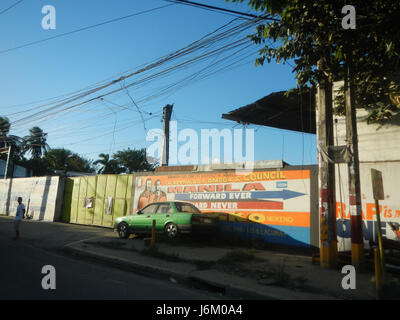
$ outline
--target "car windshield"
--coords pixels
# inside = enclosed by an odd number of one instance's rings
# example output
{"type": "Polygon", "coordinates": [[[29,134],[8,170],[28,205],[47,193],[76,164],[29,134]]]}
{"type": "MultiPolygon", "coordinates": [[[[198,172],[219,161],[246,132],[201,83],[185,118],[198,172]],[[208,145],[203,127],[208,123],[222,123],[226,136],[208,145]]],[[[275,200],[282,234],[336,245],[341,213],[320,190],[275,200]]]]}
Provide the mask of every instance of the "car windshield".
{"type": "Polygon", "coordinates": [[[179,212],[194,213],[201,213],[194,205],[185,203],[175,203],[175,205],[177,209],[179,212]]]}

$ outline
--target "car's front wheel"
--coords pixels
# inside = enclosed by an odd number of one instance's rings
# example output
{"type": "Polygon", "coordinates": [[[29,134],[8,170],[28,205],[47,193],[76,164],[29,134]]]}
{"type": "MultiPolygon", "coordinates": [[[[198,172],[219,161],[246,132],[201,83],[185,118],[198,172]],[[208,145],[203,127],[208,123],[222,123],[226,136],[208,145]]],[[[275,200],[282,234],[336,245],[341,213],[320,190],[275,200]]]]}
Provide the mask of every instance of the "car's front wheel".
{"type": "Polygon", "coordinates": [[[127,239],[129,236],[130,235],[129,228],[128,224],[124,222],[122,222],[118,225],[118,229],[117,227],[119,237],[123,239],[127,239]]]}
{"type": "Polygon", "coordinates": [[[165,234],[166,234],[168,238],[173,239],[177,237],[178,235],[178,228],[176,224],[172,223],[168,223],[165,227],[165,234]]]}

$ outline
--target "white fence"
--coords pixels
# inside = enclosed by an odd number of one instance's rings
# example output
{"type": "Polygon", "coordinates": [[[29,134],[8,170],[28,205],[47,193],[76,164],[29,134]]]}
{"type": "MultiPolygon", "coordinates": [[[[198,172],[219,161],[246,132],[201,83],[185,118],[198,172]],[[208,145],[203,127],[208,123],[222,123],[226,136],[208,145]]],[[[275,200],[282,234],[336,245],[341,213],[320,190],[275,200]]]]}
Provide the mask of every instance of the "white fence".
{"type": "Polygon", "coordinates": [[[48,177],[38,177],[22,178],[6,179],[0,180],[0,214],[4,215],[15,216],[16,210],[18,203],[17,201],[18,197],[22,197],[28,215],[33,215],[33,220],[54,221],[58,220],[61,216],[61,210],[63,195],[63,181],[58,177],[46,176],[48,177]]]}

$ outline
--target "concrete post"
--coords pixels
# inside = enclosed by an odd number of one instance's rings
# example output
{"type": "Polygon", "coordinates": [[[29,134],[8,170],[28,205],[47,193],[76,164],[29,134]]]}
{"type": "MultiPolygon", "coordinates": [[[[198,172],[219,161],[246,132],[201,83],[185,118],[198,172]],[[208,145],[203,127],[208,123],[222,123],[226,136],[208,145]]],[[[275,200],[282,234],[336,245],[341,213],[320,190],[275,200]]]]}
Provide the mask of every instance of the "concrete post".
{"type": "Polygon", "coordinates": [[[348,64],[347,69],[347,75],[345,81],[345,94],[346,116],[346,139],[347,147],[350,153],[350,160],[348,164],[349,194],[349,206],[351,217],[351,231],[352,253],[352,263],[357,269],[364,260],[364,248],[362,224],[361,199],[359,163],[356,112],[354,102],[354,95],[352,85],[350,79],[350,67],[348,64]]]}
{"type": "Polygon", "coordinates": [[[333,128],[332,99],[332,83],[325,81],[319,84],[317,92],[317,118],[317,133],[318,153],[319,175],[319,204],[320,226],[320,263],[322,267],[333,268],[337,267],[337,246],[335,192],[335,170],[334,163],[329,160],[329,146],[334,145],[333,128]]]}
{"type": "Polygon", "coordinates": [[[169,129],[170,125],[169,124],[172,112],[173,105],[166,105],[163,110],[163,144],[161,160],[161,165],[164,166],[168,166],[169,158],[169,129]]]}

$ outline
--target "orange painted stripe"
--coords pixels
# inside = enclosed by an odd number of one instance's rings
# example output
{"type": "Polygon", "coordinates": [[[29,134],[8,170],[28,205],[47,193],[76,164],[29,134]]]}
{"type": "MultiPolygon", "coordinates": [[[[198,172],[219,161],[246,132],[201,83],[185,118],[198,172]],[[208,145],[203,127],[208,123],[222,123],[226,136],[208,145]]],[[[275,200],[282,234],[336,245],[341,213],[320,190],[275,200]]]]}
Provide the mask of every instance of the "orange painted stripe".
{"type": "Polygon", "coordinates": [[[173,174],[158,176],[141,176],[137,178],[142,180],[142,186],[145,185],[147,179],[152,180],[152,184],[153,186],[156,180],[160,180],[163,186],[170,185],[184,185],[207,184],[234,183],[247,183],[257,181],[271,181],[280,180],[278,181],[301,179],[310,179],[310,170],[270,170],[268,171],[257,171],[247,174],[237,174],[234,172],[203,174],[179,174],[175,175],[173,174]]]}
{"type": "Polygon", "coordinates": [[[266,219],[263,224],[274,225],[282,225],[302,227],[310,227],[310,213],[308,212],[285,212],[287,213],[279,212],[267,212],[266,214],[265,212],[266,219]]]}
{"type": "MultiPolygon", "coordinates": [[[[220,215],[228,216],[226,218],[220,217],[221,220],[229,221],[234,222],[244,222],[249,221],[266,225],[276,225],[289,226],[306,227],[310,227],[310,212],[279,212],[269,211],[267,212],[245,212],[225,213],[220,215]]],[[[204,210],[205,214],[208,210],[204,210]]]]}

